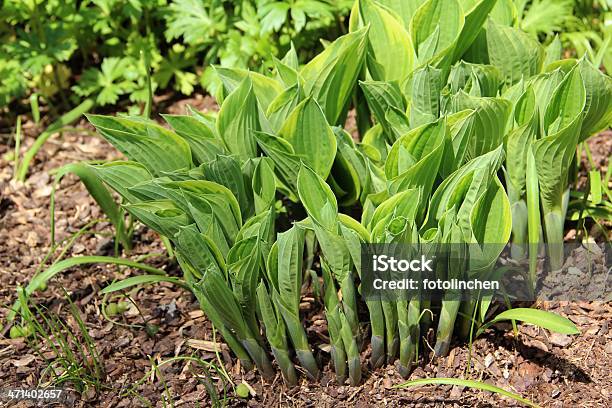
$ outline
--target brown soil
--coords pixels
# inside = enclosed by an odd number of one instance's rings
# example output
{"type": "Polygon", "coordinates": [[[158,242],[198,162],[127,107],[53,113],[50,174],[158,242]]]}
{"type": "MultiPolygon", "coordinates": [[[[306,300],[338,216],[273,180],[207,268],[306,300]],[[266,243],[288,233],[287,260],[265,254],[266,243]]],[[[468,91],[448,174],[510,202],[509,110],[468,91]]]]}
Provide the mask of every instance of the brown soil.
{"type": "MultiPolygon", "coordinates": [[[[189,292],[166,284],[147,285],[129,293],[134,303],[124,315],[108,320],[101,313],[104,298],[98,291],[113,280],[138,275],[138,271],[104,265],[74,267],[51,280],[47,290],[33,295],[32,301],[60,316],[75,333],[80,333],[63,294],[65,289],[79,309],[103,365],[102,386],[98,391],[92,388],[75,398],[74,406],[126,407],[138,406],[163,406],[162,397],[168,394],[176,406],[210,406],[206,372],[195,363],[181,359],[165,365],[151,375],[152,366],[175,356],[196,356],[219,367],[223,366],[235,384],[245,381],[252,389],[248,399],[238,398],[229,383],[212,369],[209,378],[222,400],[230,406],[274,407],[279,406],[318,407],[412,406],[416,407],[517,406],[514,401],[490,393],[450,386],[395,389],[403,380],[392,367],[364,371],[364,383],[357,387],[336,385],[329,363],[329,355],[319,347],[326,335],[321,306],[313,301],[303,303],[309,321],[304,322],[312,339],[317,339],[316,354],[326,364],[323,377],[316,383],[303,379],[298,387],[287,389],[279,375],[272,383],[265,383],[257,373],[243,371],[219,338],[215,338],[210,324],[201,312],[195,299],[189,292]],[[158,332],[147,334],[144,323],[158,332]]],[[[487,382],[517,393],[543,406],[552,407],[608,407],[612,391],[612,330],[612,305],[608,303],[547,303],[538,306],[568,316],[581,329],[581,336],[558,335],[527,325],[521,326],[516,337],[508,326],[497,326],[473,343],[470,378],[487,382]]],[[[17,285],[26,285],[50,249],[49,206],[53,168],[78,160],[104,160],[119,156],[109,144],[86,132],[76,131],[51,138],[37,157],[26,185],[11,182],[12,164],[3,157],[10,147],[0,144],[0,314],[0,322],[4,322],[9,307],[15,301],[17,285]]],[[[0,388],[33,388],[50,377],[41,377],[47,367],[45,360],[57,358],[46,343],[36,345],[41,354],[22,339],[9,340],[6,327],[0,337],[0,388]]],[[[69,237],[93,219],[104,217],[76,176],[69,175],[63,179],[57,190],[56,226],[57,240],[69,237]]],[[[469,350],[466,344],[456,344],[447,358],[433,358],[430,350],[424,349],[422,361],[409,378],[440,377],[465,377],[469,350]]],[[[106,222],[100,222],[76,241],[66,256],[113,255],[112,227],[106,222]]],[[[135,248],[126,256],[132,259],[155,254],[144,261],[178,275],[177,266],[169,262],[163,246],[153,232],[141,227],[135,232],[135,248]]],[[[590,141],[595,160],[604,166],[610,151],[610,138],[603,134],[590,141]]],[[[212,107],[206,97],[187,102],[202,109],[212,107]]],[[[32,141],[37,129],[28,124],[25,128],[27,147],[32,141]]],[[[168,110],[177,114],[184,108],[185,102],[172,105],[168,110]]],[[[363,350],[364,368],[369,351],[363,350]]],[[[92,129],[82,121],[78,127],[92,129]]]]}

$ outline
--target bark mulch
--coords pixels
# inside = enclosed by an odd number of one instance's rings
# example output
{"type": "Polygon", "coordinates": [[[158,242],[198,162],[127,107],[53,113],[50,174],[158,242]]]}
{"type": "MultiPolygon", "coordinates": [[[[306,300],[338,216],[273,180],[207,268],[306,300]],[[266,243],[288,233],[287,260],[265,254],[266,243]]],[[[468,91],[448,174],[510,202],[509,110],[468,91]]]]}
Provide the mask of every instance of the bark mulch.
{"type": "MultiPolygon", "coordinates": [[[[318,357],[325,365],[323,377],[316,383],[303,379],[298,387],[287,389],[279,375],[269,384],[254,372],[244,372],[200,310],[197,301],[189,292],[167,284],[146,285],[128,293],[133,301],[125,314],[108,319],[101,313],[105,299],[98,291],[113,280],[138,275],[138,271],[106,265],[74,267],[52,279],[47,290],[33,294],[32,302],[58,316],[83,340],[66,297],[66,292],[77,307],[96,348],[103,369],[99,376],[100,388],[90,387],[80,395],[74,394],[74,406],[126,407],[139,406],[165,406],[161,399],[169,396],[177,407],[211,406],[210,386],[216,391],[222,403],[232,406],[267,407],[364,407],[368,406],[457,407],[517,406],[515,402],[504,397],[454,386],[431,386],[408,389],[392,388],[403,381],[392,366],[365,372],[363,384],[357,387],[336,384],[323,343],[327,335],[321,305],[311,298],[303,301],[304,321],[318,357]],[[236,396],[222,370],[237,384],[247,382],[251,394],[245,400],[236,396]],[[214,366],[207,369],[194,360],[178,359],[154,369],[159,363],[176,357],[195,357],[214,366]]],[[[608,303],[557,303],[539,304],[543,309],[557,312],[571,319],[581,329],[581,336],[558,335],[524,324],[516,337],[509,326],[499,325],[473,343],[469,377],[518,393],[544,407],[609,407],[612,390],[612,305],[608,303]]],[[[5,157],[11,146],[0,143],[0,322],[4,322],[9,307],[16,299],[17,287],[27,283],[50,250],[49,207],[53,169],[76,160],[104,160],[118,157],[116,151],[103,140],[84,131],[73,131],[50,139],[37,156],[27,184],[11,182],[12,164],[5,157]]],[[[46,341],[33,345],[22,339],[9,339],[6,327],[0,337],[0,388],[30,388],[50,380],[48,365],[58,358],[46,341]]],[[[56,236],[58,241],[71,236],[93,219],[105,218],[76,177],[69,175],[61,181],[56,194],[56,236]]],[[[409,378],[442,377],[465,377],[469,350],[467,344],[455,344],[447,358],[434,358],[426,343],[422,361],[409,378]]],[[[113,229],[107,222],[101,220],[75,241],[67,256],[94,255],[113,255],[113,229]]],[[[155,233],[140,226],[135,233],[135,248],[125,256],[135,259],[147,255],[145,262],[167,270],[171,274],[179,274],[177,266],[171,262],[155,233]]],[[[608,132],[590,140],[595,160],[605,168],[611,147],[608,132]]],[[[180,114],[188,103],[202,109],[213,106],[207,97],[197,97],[172,104],[167,110],[180,114]]],[[[26,148],[38,130],[32,123],[24,127],[26,148]]],[[[364,367],[369,353],[366,348],[362,354],[364,367]]],[[[84,121],[77,127],[92,130],[84,121]]],[[[34,406],[25,402],[15,406],[34,406]]]]}

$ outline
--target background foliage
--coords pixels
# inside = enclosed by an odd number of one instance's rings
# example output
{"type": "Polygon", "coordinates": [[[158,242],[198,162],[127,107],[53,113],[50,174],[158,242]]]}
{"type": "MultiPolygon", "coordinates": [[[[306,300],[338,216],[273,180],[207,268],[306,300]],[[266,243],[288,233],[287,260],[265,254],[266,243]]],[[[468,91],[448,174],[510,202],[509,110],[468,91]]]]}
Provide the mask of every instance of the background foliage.
{"type": "Polygon", "coordinates": [[[310,0],[231,0],[84,0],[5,0],[0,13],[0,108],[34,91],[48,101],[58,99],[65,105],[69,104],[69,94],[82,97],[94,95],[98,105],[113,104],[125,95],[133,102],[145,101],[146,97],[146,61],[151,62],[153,88],[158,90],[171,88],[188,96],[198,84],[214,91],[215,85],[210,64],[263,70],[270,66],[272,57],[288,49],[292,41],[301,52],[301,58],[307,58],[321,49],[319,38],[336,38],[344,29],[344,16],[348,14],[352,1],[310,0]]]}
{"type": "MultiPolygon", "coordinates": [[[[273,56],[284,54],[293,42],[303,62],[321,50],[321,40],[335,38],[346,32],[346,18],[353,2],[349,0],[145,0],[4,0],[0,15],[0,109],[12,101],[35,92],[47,101],[60,100],[64,111],[71,103],[68,99],[93,95],[98,105],[115,104],[123,95],[133,102],[143,102],[146,98],[146,60],[150,62],[153,74],[152,85],[154,90],[172,89],[188,96],[199,84],[214,94],[220,84],[210,65],[247,68],[263,71],[271,68],[273,56]]],[[[611,33],[612,7],[609,0],[514,0],[515,9],[508,14],[515,25],[549,43],[559,33],[564,46],[579,57],[585,54],[608,71],[612,70],[611,33]]]]}

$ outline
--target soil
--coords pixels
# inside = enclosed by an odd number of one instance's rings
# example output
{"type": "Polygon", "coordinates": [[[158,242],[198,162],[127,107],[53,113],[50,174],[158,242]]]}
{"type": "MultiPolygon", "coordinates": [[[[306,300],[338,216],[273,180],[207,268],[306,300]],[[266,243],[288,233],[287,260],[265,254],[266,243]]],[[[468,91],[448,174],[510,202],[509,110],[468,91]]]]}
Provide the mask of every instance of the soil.
{"type": "MultiPolygon", "coordinates": [[[[454,386],[425,386],[407,389],[392,388],[404,381],[393,367],[367,370],[368,349],[363,350],[363,383],[357,387],[336,384],[324,343],[327,336],[321,305],[311,298],[304,298],[305,325],[318,357],[325,365],[322,378],[316,383],[302,377],[299,387],[287,388],[279,376],[267,383],[255,372],[245,372],[229,352],[188,291],[166,284],[146,285],[129,292],[132,304],[123,315],[107,318],[101,313],[106,300],[99,290],[114,280],[141,274],[136,270],[100,264],[70,268],[50,281],[47,290],[32,295],[32,303],[48,309],[50,314],[58,316],[83,343],[84,338],[67,300],[68,295],[77,308],[98,353],[96,361],[100,363],[99,387],[90,387],[81,394],[70,391],[73,400],[68,405],[106,407],[165,406],[163,398],[170,398],[176,407],[212,406],[209,387],[215,388],[222,403],[232,406],[265,407],[364,407],[369,406],[456,407],[516,406],[516,402],[496,394],[454,386]],[[245,382],[251,392],[247,398],[239,398],[220,369],[225,371],[235,385],[245,382]],[[206,370],[194,360],[179,359],[192,356],[215,366],[206,370]],[[157,368],[163,361],[177,358],[157,368]]],[[[557,335],[529,325],[521,325],[516,335],[508,325],[497,325],[472,343],[471,368],[467,373],[469,349],[467,344],[454,344],[448,357],[436,359],[426,343],[421,353],[422,361],[409,378],[444,377],[469,378],[483,381],[517,393],[544,407],[610,407],[612,388],[612,303],[562,303],[539,303],[540,308],[565,315],[581,329],[580,336],[557,335]]],[[[120,157],[107,142],[90,133],[91,127],[82,120],[76,130],[52,137],[36,157],[26,184],[11,182],[12,164],[7,158],[9,145],[0,144],[0,320],[4,323],[9,307],[16,300],[17,286],[26,284],[43,262],[50,249],[50,217],[49,210],[54,168],[79,160],[105,160],[120,157]]],[[[10,339],[5,326],[0,337],[0,389],[36,387],[50,379],[48,371],[49,362],[59,358],[46,341],[31,345],[22,339],[10,339]]],[[[56,192],[56,241],[69,238],[93,219],[105,218],[76,176],[68,175],[61,180],[56,192]]],[[[180,274],[155,233],[140,226],[136,231],[133,250],[122,256],[148,263],[174,274],[180,274]]],[[[100,221],[91,227],[75,241],[65,256],[114,255],[113,231],[108,222],[100,221]]],[[[609,132],[589,140],[595,161],[605,167],[610,149],[609,132]]],[[[204,96],[173,103],[164,110],[180,114],[188,103],[200,109],[213,109],[214,104],[204,96]]],[[[40,129],[31,123],[25,123],[25,150],[40,129]]],[[[29,401],[9,406],[34,406],[29,401]]]]}

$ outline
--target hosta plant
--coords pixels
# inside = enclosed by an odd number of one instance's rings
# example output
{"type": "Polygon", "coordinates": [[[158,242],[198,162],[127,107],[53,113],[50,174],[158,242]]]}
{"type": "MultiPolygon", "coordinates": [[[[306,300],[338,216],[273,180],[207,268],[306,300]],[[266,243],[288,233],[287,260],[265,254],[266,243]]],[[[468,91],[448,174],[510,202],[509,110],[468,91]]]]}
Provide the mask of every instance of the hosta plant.
{"type": "MultiPolygon", "coordinates": [[[[507,2],[440,0],[405,2],[358,0],[353,7],[350,32],[328,45],[323,52],[301,67],[293,50],[275,63],[276,69],[270,76],[238,69],[218,69],[225,95],[217,114],[164,115],[169,128],[140,117],[88,116],[98,132],[124,154],[127,160],[89,166],[98,180],[120,195],[122,208],[171,242],[182,270],[184,282],[244,367],[256,366],[264,376],[272,376],[272,356],[289,384],[297,382],[295,363],[316,379],[321,369],[299,303],[308,280],[314,288],[324,283],[320,295],[327,322],[331,359],[338,380],[357,384],[361,377],[361,352],[370,338],[372,367],[395,363],[406,376],[419,358],[420,333],[430,325],[436,325],[436,354],[447,354],[454,332],[465,337],[489,326],[491,299],[475,295],[462,298],[450,290],[438,301],[417,296],[403,300],[360,298],[362,244],[408,245],[434,255],[442,278],[487,278],[500,273],[495,264],[505,245],[512,240],[521,245],[539,241],[541,220],[544,238],[551,246],[553,268],[563,260],[555,245],[561,242],[570,167],[577,144],[610,122],[610,79],[584,60],[560,60],[558,48],[542,48],[536,40],[504,19],[507,2]],[[350,107],[355,107],[360,133],[351,135],[343,127],[350,107]],[[453,247],[452,254],[437,251],[445,244],[453,247]]],[[[528,322],[566,333],[578,332],[570,321],[544,312],[513,308],[506,318],[528,322]]],[[[119,283],[105,289],[109,292],[126,286],[119,283]]]]}

